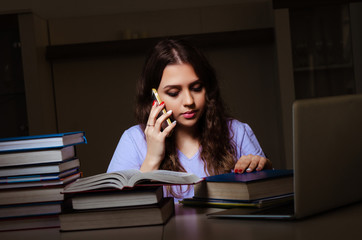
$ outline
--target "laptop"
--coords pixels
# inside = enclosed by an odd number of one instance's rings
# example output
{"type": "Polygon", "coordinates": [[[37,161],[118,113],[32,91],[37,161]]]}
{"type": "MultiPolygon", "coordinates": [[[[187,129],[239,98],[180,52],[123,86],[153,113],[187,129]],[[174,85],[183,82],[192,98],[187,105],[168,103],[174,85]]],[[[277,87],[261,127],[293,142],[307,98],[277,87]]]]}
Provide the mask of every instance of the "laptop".
{"type": "Polygon", "coordinates": [[[294,176],[294,202],[289,205],[266,209],[256,209],[236,208],[209,214],[208,218],[236,218],[259,219],[298,219],[313,215],[362,200],[362,192],[360,188],[362,182],[362,94],[357,94],[311,99],[296,100],[293,105],[293,154],[294,176]]]}

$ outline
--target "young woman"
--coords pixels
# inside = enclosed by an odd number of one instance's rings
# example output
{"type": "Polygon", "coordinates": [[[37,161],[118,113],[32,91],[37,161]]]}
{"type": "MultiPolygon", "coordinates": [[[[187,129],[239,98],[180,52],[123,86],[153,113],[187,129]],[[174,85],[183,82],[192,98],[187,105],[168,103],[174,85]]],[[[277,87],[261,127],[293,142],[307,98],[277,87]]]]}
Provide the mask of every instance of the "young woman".
{"type": "MultiPolygon", "coordinates": [[[[232,171],[239,173],[254,171],[258,171],[264,168],[271,168],[271,162],[265,156],[251,128],[247,125],[229,117],[225,111],[218,84],[214,70],[202,53],[186,41],[167,39],[161,41],[155,46],[146,60],[141,77],[138,83],[137,95],[136,116],[139,124],[130,128],[123,133],[108,168],[107,172],[129,169],[139,169],[143,171],[149,171],[157,169],[191,172],[200,177],[225,173],[232,171]],[[152,88],[157,89],[159,95],[163,102],[159,104],[151,98],[152,88]],[[168,117],[173,120],[172,124],[163,129],[162,125],[168,117]],[[165,114],[158,116],[164,107],[169,111],[165,114]]],[[[167,192],[178,198],[193,197],[193,188],[184,186],[180,188],[174,187],[167,192]]]]}

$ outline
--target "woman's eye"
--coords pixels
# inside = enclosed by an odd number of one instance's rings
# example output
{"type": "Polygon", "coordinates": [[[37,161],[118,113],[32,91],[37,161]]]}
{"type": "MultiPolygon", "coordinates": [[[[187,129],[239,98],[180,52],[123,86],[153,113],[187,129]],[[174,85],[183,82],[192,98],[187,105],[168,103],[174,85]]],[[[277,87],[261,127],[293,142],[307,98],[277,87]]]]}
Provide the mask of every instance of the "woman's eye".
{"type": "Polygon", "coordinates": [[[178,94],[178,92],[169,92],[166,94],[172,97],[176,97],[178,94]]]}
{"type": "Polygon", "coordinates": [[[193,91],[198,92],[202,91],[203,87],[202,85],[198,85],[200,86],[196,86],[192,88],[193,91]]]}

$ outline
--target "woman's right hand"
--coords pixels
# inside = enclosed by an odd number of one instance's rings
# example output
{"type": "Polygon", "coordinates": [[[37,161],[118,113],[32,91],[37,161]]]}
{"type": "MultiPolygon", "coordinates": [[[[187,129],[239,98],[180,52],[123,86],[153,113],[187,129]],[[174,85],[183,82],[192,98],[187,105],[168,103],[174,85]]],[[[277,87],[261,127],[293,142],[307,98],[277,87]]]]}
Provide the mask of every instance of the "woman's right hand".
{"type": "Polygon", "coordinates": [[[162,123],[173,114],[171,110],[157,118],[157,117],[164,107],[163,101],[160,105],[155,101],[151,109],[149,117],[146,125],[145,132],[146,139],[147,143],[147,152],[146,157],[140,169],[143,172],[150,171],[158,169],[165,155],[165,143],[167,136],[171,133],[177,123],[174,121],[171,125],[167,126],[163,131],[162,128],[162,123]]]}

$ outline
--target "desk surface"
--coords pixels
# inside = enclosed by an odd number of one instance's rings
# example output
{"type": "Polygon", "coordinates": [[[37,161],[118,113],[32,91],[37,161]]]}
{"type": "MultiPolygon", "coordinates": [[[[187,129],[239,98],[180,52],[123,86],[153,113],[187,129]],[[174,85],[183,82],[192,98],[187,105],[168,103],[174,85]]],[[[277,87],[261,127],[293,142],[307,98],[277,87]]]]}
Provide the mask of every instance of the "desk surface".
{"type": "Polygon", "coordinates": [[[176,213],[165,226],[156,226],[112,229],[87,231],[65,232],[60,232],[57,228],[51,229],[5,232],[0,233],[0,240],[20,239],[33,240],[50,239],[54,240],[61,239],[128,239],[145,239],[149,240],[158,239],[170,239],[174,240],[181,239],[205,239],[209,240],[216,239],[225,239],[229,240],[236,239],[289,239],[332,239],[362,239],[361,223],[362,221],[362,202],[300,220],[287,221],[273,220],[252,220],[230,219],[208,219],[206,213],[220,211],[220,209],[211,209],[186,207],[176,204],[176,213]]]}

